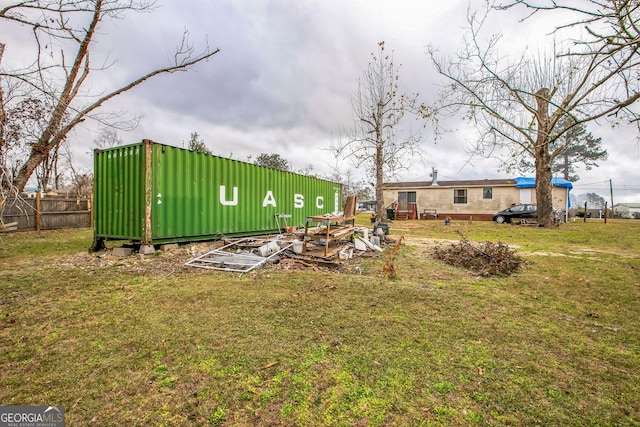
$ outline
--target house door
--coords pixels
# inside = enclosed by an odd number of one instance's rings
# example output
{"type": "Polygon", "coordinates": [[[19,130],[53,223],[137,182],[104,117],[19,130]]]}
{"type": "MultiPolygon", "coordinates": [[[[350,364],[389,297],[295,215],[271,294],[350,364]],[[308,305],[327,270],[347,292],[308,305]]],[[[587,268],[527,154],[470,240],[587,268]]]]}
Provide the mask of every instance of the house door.
{"type": "Polygon", "coordinates": [[[532,203],[532,189],[528,188],[524,188],[526,189],[520,189],[520,194],[519,196],[520,200],[519,200],[521,204],[528,204],[532,203]]]}
{"type": "Polygon", "coordinates": [[[412,210],[413,206],[416,202],[416,192],[398,192],[398,211],[407,211],[412,210]]]}

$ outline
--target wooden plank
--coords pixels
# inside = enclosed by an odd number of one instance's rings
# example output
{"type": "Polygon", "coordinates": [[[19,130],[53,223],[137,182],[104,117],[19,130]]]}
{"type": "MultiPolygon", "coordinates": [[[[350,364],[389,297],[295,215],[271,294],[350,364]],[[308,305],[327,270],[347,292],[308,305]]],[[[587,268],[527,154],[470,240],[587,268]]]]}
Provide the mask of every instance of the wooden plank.
{"type": "Polygon", "coordinates": [[[41,216],[54,215],[70,215],[83,214],[87,214],[91,212],[90,210],[80,210],[76,211],[43,211],[41,212],[41,216]]]}
{"type": "Polygon", "coordinates": [[[343,237],[347,237],[353,234],[355,228],[351,227],[345,227],[335,230],[330,231],[330,236],[334,238],[343,237]]]}
{"type": "Polygon", "coordinates": [[[357,200],[356,196],[349,196],[346,201],[344,211],[345,220],[349,220],[355,218],[357,204],[357,200]]]}
{"type": "Polygon", "coordinates": [[[308,249],[305,253],[306,256],[310,256],[327,259],[337,257],[338,253],[343,247],[331,245],[326,248],[326,250],[324,246],[317,246],[312,249],[308,249]]]}

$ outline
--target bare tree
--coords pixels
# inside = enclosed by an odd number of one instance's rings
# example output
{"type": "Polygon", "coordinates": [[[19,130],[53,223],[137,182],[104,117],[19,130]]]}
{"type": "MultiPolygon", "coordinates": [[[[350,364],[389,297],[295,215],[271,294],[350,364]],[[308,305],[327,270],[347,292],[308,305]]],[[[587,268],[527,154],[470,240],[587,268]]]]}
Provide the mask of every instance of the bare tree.
{"type": "Polygon", "coordinates": [[[530,19],[535,15],[547,12],[560,12],[567,17],[565,23],[557,26],[554,35],[564,36],[569,42],[557,56],[587,58],[581,62],[589,67],[582,74],[590,77],[588,82],[596,86],[583,89],[578,99],[596,107],[588,117],[580,122],[591,121],[605,117],[615,125],[627,121],[639,124],[640,114],[631,108],[640,97],[640,81],[637,76],[640,65],[640,5],[637,0],[586,0],[577,2],[570,0],[543,0],[534,2],[527,0],[505,0],[493,3],[493,9],[504,10],[517,7],[525,7],[532,12],[525,20],[530,19]],[[602,92],[602,86],[606,86],[608,96],[590,100],[592,94],[602,92]]]}
{"type": "MultiPolygon", "coordinates": [[[[567,145],[563,136],[574,128],[599,119],[609,119],[618,124],[622,116],[632,121],[637,118],[629,108],[638,98],[638,79],[630,77],[638,72],[637,46],[628,50],[582,43],[585,50],[582,54],[570,53],[569,47],[576,43],[555,43],[550,54],[526,52],[519,59],[510,61],[498,54],[500,35],[491,37],[484,46],[481,42],[480,32],[487,16],[470,13],[468,20],[470,24],[465,48],[454,57],[441,57],[433,47],[429,49],[435,68],[449,81],[443,88],[436,108],[456,114],[461,113],[481,132],[472,152],[482,156],[494,156],[505,150],[509,151],[508,163],[529,155],[534,161],[536,173],[536,195],[538,206],[538,218],[544,226],[553,226],[551,181],[553,160],[561,154],[567,145]]],[[[618,24],[608,23],[614,33],[618,24]]]]}
{"type": "Polygon", "coordinates": [[[363,179],[358,179],[355,177],[352,169],[348,169],[346,173],[336,169],[327,177],[328,180],[342,184],[342,197],[345,201],[349,196],[354,196],[359,200],[367,200],[371,199],[371,186],[363,179]]]}
{"type": "MultiPolygon", "coordinates": [[[[69,141],[65,141],[58,149],[62,151],[61,156],[65,163],[67,174],[70,184],[68,190],[68,194],[73,197],[89,197],[93,191],[93,174],[89,171],[81,171],[76,168],[72,152],[69,141]]],[[[102,144],[108,144],[114,140],[100,138],[109,136],[119,138],[116,131],[112,132],[107,129],[102,129],[94,142],[99,147],[104,147],[117,145],[119,144],[105,145],[102,144]]]]}
{"type": "Polygon", "coordinates": [[[300,169],[296,170],[296,173],[307,176],[312,176],[313,174],[314,166],[310,163],[306,163],[304,167],[300,169]]]}
{"type": "Polygon", "coordinates": [[[121,18],[126,12],[147,12],[152,10],[155,2],[151,0],[28,0],[3,7],[0,11],[0,22],[17,24],[31,32],[35,47],[36,57],[31,66],[21,69],[9,69],[0,62],[0,88],[18,88],[10,98],[3,91],[0,112],[0,153],[6,145],[4,126],[7,120],[7,105],[26,97],[32,97],[42,100],[51,112],[47,115],[45,128],[30,144],[30,151],[14,177],[13,184],[18,190],[22,190],[33,173],[64,140],[72,129],[88,118],[112,125],[118,120],[121,126],[135,127],[137,119],[125,121],[116,114],[107,114],[98,112],[106,102],[156,76],[162,74],[188,70],[194,65],[215,55],[220,50],[207,48],[197,54],[189,41],[189,33],[185,31],[181,42],[175,51],[172,62],[165,67],[150,71],[119,87],[91,93],[93,86],[88,79],[91,72],[109,69],[109,64],[96,68],[90,64],[90,54],[103,25],[111,19],[121,18]]]}
{"type": "MultiPolygon", "coordinates": [[[[6,114],[4,103],[5,95],[2,83],[0,80],[0,193],[0,209],[2,206],[2,200],[4,200],[4,192],[12,186],[12,178],[7,167],[6,156],[5,130],[6,114]]],[[[0,42],[0,67],[2,64],[2,60],[4,53],[5,45],[0,42]]]]}
{"type": "Polygon", "coordinates": [[[124,140],[119,134],[117,130],[111,127],[104,126],[99,128],[98,133],[96,137],[93,142],[96,148],[101,149],[119,146],[124,144],[124,140]]]}
{"type": "Polygon", "coordinates": [[[356,168],[365,168],[371,177],[375,179],[376,213],[379,221],[387,221],[383,195],[383,183],[385,179],[410,166],[412,157],[420,154],[419,145],[422,136],[419,132],[402,135],[400,127],[406,112],[417,112],[420,107],[418,103],[418,94],[404,95],[399,92],[399,68],[393,63],[393,55],[386,52],[384,42],[379,42],[378,53],[371,53],[371,60],[358,85],[357,91],[352,99],[353,127],[345,131],[345,137],[331,145],[335,156],[350,159],[356,168]]]}
{"type": "MultiPolygon", "coordinates": [[[[11,104],[7,111],[7,115],[3,127],[3,134],[4,144],[2,148],[2,161],[6,168],[11,172],[8,183],[12,182],[32,147],[32,145],[46,128],[51,111],[41,99],[29,96],[11,104]]],[[[59,189],[60,174],[58,172],[59,151],[56,146],[41,163],[35,169],[39,188],[45,190],[52,188],[59,189]]]]}

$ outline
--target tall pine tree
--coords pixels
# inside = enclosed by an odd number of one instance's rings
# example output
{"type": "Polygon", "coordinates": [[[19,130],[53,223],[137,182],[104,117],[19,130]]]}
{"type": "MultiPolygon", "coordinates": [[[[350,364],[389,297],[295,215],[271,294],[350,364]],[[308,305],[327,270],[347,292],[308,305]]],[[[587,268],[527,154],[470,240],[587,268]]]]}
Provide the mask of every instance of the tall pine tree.
{"type": "MultiPolygon", "coordinates": [[[[573,182],[578,181],[579,177],[576,173],[576,164],[582,163],[585,166],[586,170],[590,170],[594,167],[598,167],[598,161],[607,159],[608,155],[607,151],[602,148],[602,142],[601,138],[595,138],[591,133],[587,132],[585,124],[581,124],[573,127],[569,130],[557,140],[557,144],[561,151],[555,159],[552,168],[552,173],[560,175],[565,179],[573,182]]],[[[564,119],[568,122],[572,119],[564,119]]]]}

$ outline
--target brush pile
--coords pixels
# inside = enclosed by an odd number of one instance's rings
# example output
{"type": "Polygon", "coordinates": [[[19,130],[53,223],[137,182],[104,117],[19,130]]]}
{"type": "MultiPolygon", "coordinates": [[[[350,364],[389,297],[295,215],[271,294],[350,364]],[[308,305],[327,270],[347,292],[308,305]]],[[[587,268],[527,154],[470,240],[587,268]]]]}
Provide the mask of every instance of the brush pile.
{"type": "Polygon", "coordinates": [[[469,242],[463,235],[463,240],[445,245],[437,246],[434,250],[434,257],[448,264],[470,270],[479,275],[484,277],[493,276],[507,276],[520,270],[520,268],[526,264],[526,261],[521,258],[512,250],[506,245],[500,242],[494,243],[489,241],[482,243],[469,242]]]}

